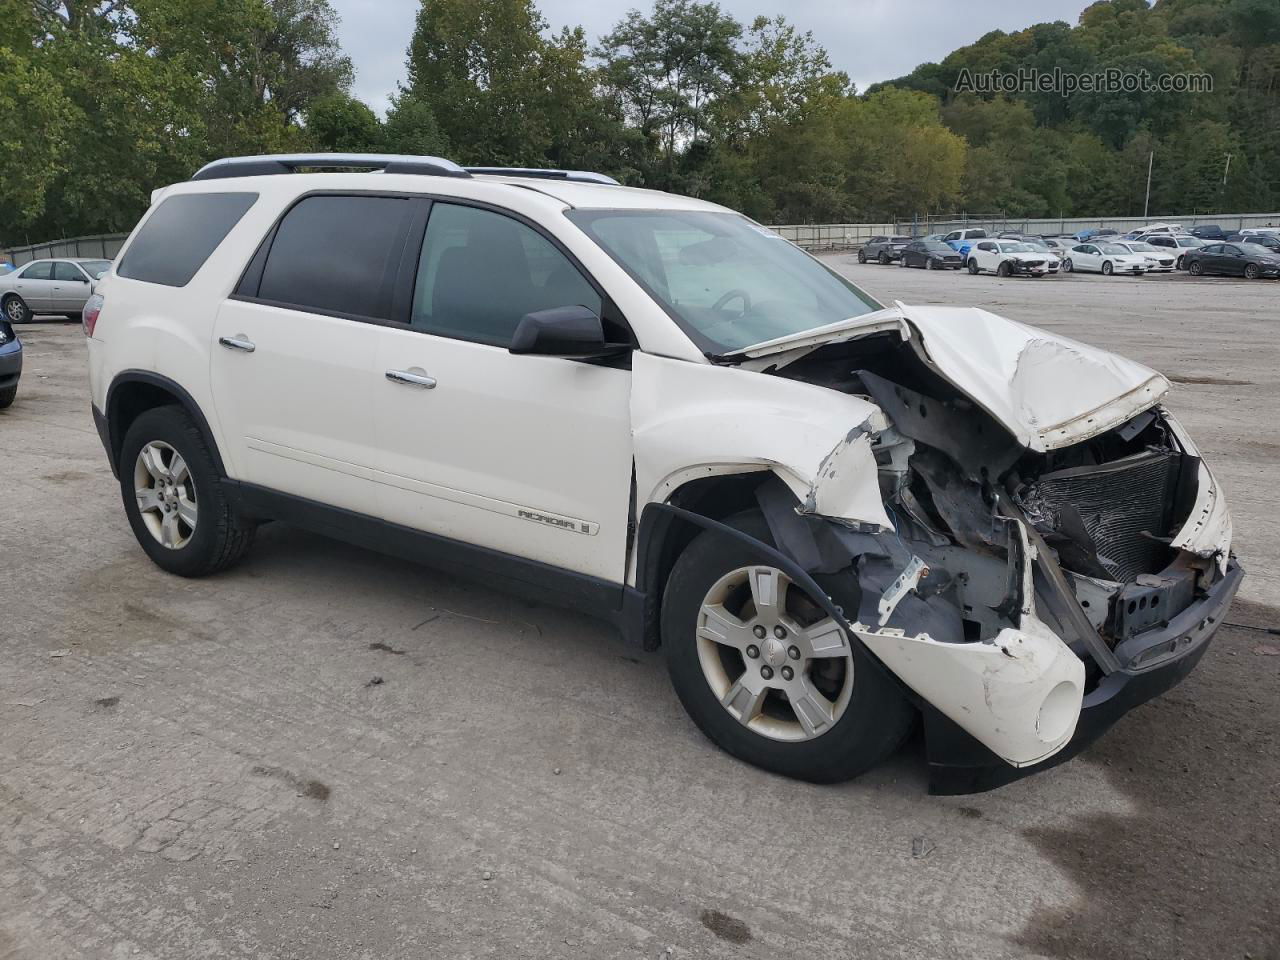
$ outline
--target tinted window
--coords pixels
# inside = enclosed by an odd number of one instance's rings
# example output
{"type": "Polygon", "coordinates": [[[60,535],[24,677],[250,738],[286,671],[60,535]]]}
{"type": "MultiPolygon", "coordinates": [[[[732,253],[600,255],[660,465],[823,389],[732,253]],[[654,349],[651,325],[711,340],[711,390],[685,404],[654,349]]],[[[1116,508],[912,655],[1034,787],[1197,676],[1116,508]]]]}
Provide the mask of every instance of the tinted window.
{"type": "Polygon", "coordinates": [[[382,319],[390,319],[392,285],[404,246],[405,233],[413,205],[409,199],[371,196],[314,196],[305,198],[288,211],[279,226],[267,256],[258,293],[260,299],[315,312],[382,319]]]}
{"type": "Polygon", "coordinates": [[[435,203],[430,214],[416,282],[411,321],[413,328],[439,335],[506,345],[524,314],[555,307],[581,305],[601,313],[602,300],[577,269],[546,237],[515,219],[488,210],[446,203],[435,203]]]}
{"type": "Polygon", "coordinates": [[[187,284],[229,232],[256,200],[258,195],[253,193],[208,193],[173,196],[164,200],[152,213],[129,244],[117,270],[117,275],[142,281],[178,287],[187,284]]]}
{"type": "Polygon", "coordinates": [[[47,261],[33,264],[25,269],[19,276],[23,279],[36,280],[46,280],[51,279],[52,271],[52,263],[47,261]]]}
{"type": "Polygon", "coordinates": [[[82,282],[86,281],[86,277],[77,267],[70,263],[61,261],[54,264],[53,277],[54,281],[60,281],[73,282],[78,281],[82,282]]]}

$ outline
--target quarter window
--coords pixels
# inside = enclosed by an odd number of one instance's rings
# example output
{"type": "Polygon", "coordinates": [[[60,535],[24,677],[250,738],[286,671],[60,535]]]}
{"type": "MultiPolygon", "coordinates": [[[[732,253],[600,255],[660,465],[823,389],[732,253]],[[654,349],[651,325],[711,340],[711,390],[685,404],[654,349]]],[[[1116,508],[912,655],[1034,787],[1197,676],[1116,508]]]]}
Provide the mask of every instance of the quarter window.
{"type": "Polygon", "coordinates": [[[257,295],[260,300],[312,312],[384,320],[391,319],[391,301],[394,278],[402,254],[413,205],[409,198],[317,195],[305,198],[292,207],[281,221],[269,249],[257,295]]]}
{"type": "Polygon", "coordinates": [[[411,318],[412,327],[427,333],[500,345],[508,344],[521,318],[527,313],[563,306],[581,305],[601,314],[602,299],[577,269],[545,236],[511,217],[480,208],[436,202],[431,209],[417,275],[411,318]]]}
{"type": "Polygon", "coordinates": [[[256,193],[195,193],[172,196],[164,200],[151,214],[129,244],[117,269],[117,275],[147,282],[176,287],[185,286],[257,199],[256,193]]]}
{"type": "Polygon", "coordinates": [[[52,263],[47,261],[33,264],[25,269],[20,275],[21,279],[34,280],[48,280],[52,278],[52,263]]]}

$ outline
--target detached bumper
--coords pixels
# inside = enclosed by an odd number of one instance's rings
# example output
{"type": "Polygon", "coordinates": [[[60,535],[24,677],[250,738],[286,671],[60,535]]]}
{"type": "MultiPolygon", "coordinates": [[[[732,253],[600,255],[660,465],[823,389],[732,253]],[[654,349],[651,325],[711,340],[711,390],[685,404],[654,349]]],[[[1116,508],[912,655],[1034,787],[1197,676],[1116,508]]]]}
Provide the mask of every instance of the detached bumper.
{"type": "Polygon", "coordinates": [[[1245,574],[1237,561],[1231,560],[1224,575],[1203,598],[1172,619],[1166,626],[1135,636],[1116,649],[1125,667],[1103,678],[1085,697],[1075,731],[1067,745],[1043,762],[1021,767],[1010,766],[944,715],[925,703],[924,712],[931,794],[954,795],[988,791],[1068,760],[1099,738],[1127,712],[1173,688],[1192,671],[1209,646],[1245,574]]]}
{"type": "Polygon", "coordinates": [[[14,339],[0,346],[0,389],[5,389],[16,385],[20,378],[23,362],[23,349],[20,340],[14,339]]]}

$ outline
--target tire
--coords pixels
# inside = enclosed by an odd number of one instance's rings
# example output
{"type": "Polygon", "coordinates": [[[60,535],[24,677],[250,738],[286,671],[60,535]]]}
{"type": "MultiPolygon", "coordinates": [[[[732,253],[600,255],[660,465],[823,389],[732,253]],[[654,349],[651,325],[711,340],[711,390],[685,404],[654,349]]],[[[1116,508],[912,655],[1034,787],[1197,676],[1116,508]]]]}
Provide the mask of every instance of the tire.
{"type": "Polygon", "coordinates": [[[864,250],[860,249],[857,255],[857,260],[859,264],[864,264],[867,262],[866,255],[864,250]]]}
{"type": "Polygon", "coordinates": [[[975,259],[970,258],[967,263],[967,268],[970,275],[977,275],[980,271],[975,259]]]}
{"type": "MultiPolygon", "coordinates": [[[[721,703],[703,663],[706,646],[724,650],[696,633],[704,603],[725,579],[761,563],[750,547],[707,530],[695,538],[677,560],[668,581],[661,617],[663,647],[673,687],[693,721],[712,742],[739,759],[782,775],[818,783],[833,783],[853,778],[880,763],[898,748],[912,727],[916,711],[898,686],[857,642],[850,644],[851,659],[796,661],[789,656],[778,663],[779,672],[796,663],[812,664],[796,675],[812,685],[814,664],[823,663],[840,673],[845,705],[832,711],[835,720],[815,734],[806,734],[783,693],[771,694],[764,709],[791,716],[794,729],[807,738],[796,740],[777,739],[745,725],[721,703]]],[[[822,587],[846,610],[856,610],[860,595],[855,581],[846,574],[820,579],[822,587]]],[[[766,543],[771,543],[767,524],[757,511],[731,518],[729,524],[766,543]]],[[[771,644],[773,649],[766,655],[762,646],[772,641],[767,633],[754,662],[731,650],[738,666],[762,662],[779,653],[784,639],[771,644]]],[[[804,604],[805,594],[792,584],[785,595],[804,604]]],[[[742,676],[757,677],[754,666],[748,665],[742,676]]],[[[783,724],[761,712],[758,717],[768,723],[783,724]]]]}
{"type": "Polygon", "coordinates": [[[1180,270],[1184,269],[1184,256],[1179,256],[1176,261],[1175,265],[1175,269],[1180,270]]]}
{"type": "Polygon", "coordinates": [[[1258,279],[1260,271],[1256,264],[1250,263],[1245,266],[1243,277],[1249,280],[1254,280],[1258,279]]]}
{"type": "Polygon", "coordinates": [[[907,259],[905,255],[898,258],[898,263],[900,267],[905,268],[908,266],[907,259]]]}
{"type": "Polygon", "coordinates": [[[1189,273],[1193,276],[1202,276],[1204,271],[1203,265],[1198,261],[1192,261],[1189,266],[1189,273]]]}
{"type": "Polygon", "coordinates": [[[3,305],[4,318],[14,323],[27,323],[33,319],[32,311],[22,298],[16,294],[12,294],[4,298],[3,305]]]}
{"type": "Polygon", "coordinates": [[[878,257],[878,261],[881,266],[889,265],[890,260],[887,254],[883,252],[881,252],[878,257]]]}
{"type": "Polygon", "coordinates": [[[1111,261],[1104,261],[1101,269],[1102,275],[1111,276],[1115,270],[1111,261]]]}
{"type": "Polygon", "coordinates": [[[1068,258],[1064,260],[1062,266],[1062,271],[1065,273],[1069,273],[1073,272],[1073,265],[1072,260],[1068,258]]]}
{"type": "Polygon", "coordinates": [[[186,411],[177,406],[163,406],[142,412],[130,427],[123,442],[119,464],[121,493],[127,517],[141,547],[155,564],[170,573],[186,577],[200,577],[225,569],[239,560],[253,541],[255,526],[239,517],[227,497],[203,434],[186,411]],[[175,493],[167,512],[155,496],[145,519],[138,498],[140,480],[158,492],[162,483],[140,460],[141,452],[147,447],[171,458],[161,466],[173,467],[173,457],[180,457],[187,467],[184,476],[172,476],[175,493]],[[173,520],[171,546],[162,542],[168,517],[173,520]],[[186,520],[194,515],[194,525],[186,520]]]}
{"type": "Polygon", "coordinates": [[[931,271],[935,269],[934,262],[932,258],[927,258],[925,262],[925,270],[931,271]]]}
{"type": "Polygon", "coordinates": [[[0,390],[0,409],[5,409],[11,406],[14,402],[16,398],[18,386],[14,385],[0,390]]]}
{"type": "Polygon", "coordinates": [[[1004,278],[1010,277],[1012,273],[1012,269],[1007,261],[999,263],[997,270],[997,276],[1004,278]]]}

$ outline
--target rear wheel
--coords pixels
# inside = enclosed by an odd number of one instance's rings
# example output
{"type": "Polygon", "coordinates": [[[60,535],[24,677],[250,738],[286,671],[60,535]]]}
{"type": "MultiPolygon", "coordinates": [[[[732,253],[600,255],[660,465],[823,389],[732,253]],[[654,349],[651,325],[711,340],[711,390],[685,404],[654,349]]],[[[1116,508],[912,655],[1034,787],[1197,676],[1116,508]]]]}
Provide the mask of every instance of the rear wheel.
{"type": "Polygon", "coordinates": [[[188,577],[204,576],[225,568],[238,561],[253,540],[254,526],[238,516],[222,485],[212,455],[192,418],[179,406],[164,406],[143,412],[129,428],[122,447],[120,462],[120,485],[126,513],[140,546],[158,566],[170,573],[188,577]]]}
{"type": "Polygon", "coordinates": [[[6,319],[13,323],[22,323],[29,322],[33,316],[31,310],[22,298],[16,294],[11,294],[3,300],[3,312],[6,319]]]}
{"type": "Polygon", "coordinates": [[[968,272],[972,275],[977,275],[979,272],[979,268],[975,259],[969,259],[967,264],[968,272]]]}
{"type": "MultiPolygon", "coordinates": [[[[854,777],[880,762],[899,746],[913,722],[914,709],[898,687],[808,594],[780,570],[765,563],[746,545],[709,531],[699,535],[677,560],[668,582],[662,609],[662,638],[670,676],[677,693],[694,722],[714,743],[740,759],[774,772],[814,782],[834,782],[854,777]]],[[[855,611],[860,598],[855,579],[846,575],[821,584],[842,608],[855,611]]],[[[770,542],[767,523],[754,511],[729,522],[763,542],[770,542]]]]}

